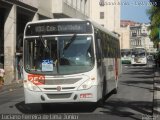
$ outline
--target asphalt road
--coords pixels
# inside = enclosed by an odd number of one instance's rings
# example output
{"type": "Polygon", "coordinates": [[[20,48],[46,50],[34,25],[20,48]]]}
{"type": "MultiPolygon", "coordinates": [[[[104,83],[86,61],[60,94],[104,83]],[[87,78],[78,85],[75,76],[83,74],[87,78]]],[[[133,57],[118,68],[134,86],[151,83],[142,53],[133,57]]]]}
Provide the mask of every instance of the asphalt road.
{"type": "Polygon", "coordinates": [[[152,66],[130,66],[124,65],[123,68],[123,73],[120,78],[119,81],[119,86],[118,93],[116,94],[111,94],[105,97],[107,98],[105,104],[105,106],[103,107],[94,106],[89,104],[51,104],[48,110],[42,110],[41,105],[39,104],[29,105],[25,105],[24,100],[23,89],[22,87],[15,90],[11,92],[5,93],[0,93],[0,119],[13,119],[13,117],[16,117],[26,119],[26,118],[33,119],[54,119],[54,120],[58,119],[60,120],[69,119],[76,120],[74,119],[83,120],[145,120],[145,118],[150,118],[152,114],[153,104],[153,83],[154,71],[152,66]],[[12,115],[20,115],[18,116],[10,116],[12,115]],[[21,114],[25,115],[26,116],[21,116],[21,114]]]}

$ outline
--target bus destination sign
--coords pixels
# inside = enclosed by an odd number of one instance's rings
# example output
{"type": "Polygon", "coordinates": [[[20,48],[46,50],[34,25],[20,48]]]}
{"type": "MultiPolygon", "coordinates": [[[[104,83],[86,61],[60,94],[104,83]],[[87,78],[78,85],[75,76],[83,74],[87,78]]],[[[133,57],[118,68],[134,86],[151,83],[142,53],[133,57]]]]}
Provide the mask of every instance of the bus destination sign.
{"type": "Polygon", "coordinates": [[[54,22],[50,23],[52,22],[48,23],[45,23],[31,24],[27,26],[26,34],[27,36],[30,35],[51,35],[55,34],[53,35],[58,34],[76,34],[80,33],[81,34],[85,33],[89,33],[93,32],[91,30],[91,26],[89,22],[75,22],[57,23],[59,22],[55,23],[56,22],[52,23],[54,22]]]}

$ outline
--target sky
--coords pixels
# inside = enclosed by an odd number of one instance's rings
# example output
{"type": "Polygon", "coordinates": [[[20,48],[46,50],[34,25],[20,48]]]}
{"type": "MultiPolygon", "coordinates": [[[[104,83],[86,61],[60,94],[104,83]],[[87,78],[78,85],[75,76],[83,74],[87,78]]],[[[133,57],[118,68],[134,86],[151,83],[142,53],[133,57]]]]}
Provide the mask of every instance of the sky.
{"type": "Polygon", "coordinates": [[[121,0],[121,21],[122,19],[125,20],[132,20],[136,22],[144,23],[148,23],[150,22],[149,17],[146,12],[146,10],[150,8],[150,5],[148,4],[152,4],[148,1],[150,0],[121,0]],[[124,4],[125,3],[127,4],[124,4]]]}

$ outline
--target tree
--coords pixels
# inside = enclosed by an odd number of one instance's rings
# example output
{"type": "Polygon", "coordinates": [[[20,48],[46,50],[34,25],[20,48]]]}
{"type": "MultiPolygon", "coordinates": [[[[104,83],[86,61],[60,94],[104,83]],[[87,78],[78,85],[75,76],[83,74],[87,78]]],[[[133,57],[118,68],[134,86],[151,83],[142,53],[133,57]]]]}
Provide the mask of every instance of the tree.
{"type": "Polygon", "coordinates": [[[160,22],[160,9],[159,4],[160,2],[156,0],[149,0],[152,2],[156,2],[156,4],[153,4],[149,10],[146,12],[149,14],[151,22],[151,24],[149,28],[151,30],[150,37],[152,41],[153,41],[155,46],[157,46],[159,42],[159,36],[160,22]]]}

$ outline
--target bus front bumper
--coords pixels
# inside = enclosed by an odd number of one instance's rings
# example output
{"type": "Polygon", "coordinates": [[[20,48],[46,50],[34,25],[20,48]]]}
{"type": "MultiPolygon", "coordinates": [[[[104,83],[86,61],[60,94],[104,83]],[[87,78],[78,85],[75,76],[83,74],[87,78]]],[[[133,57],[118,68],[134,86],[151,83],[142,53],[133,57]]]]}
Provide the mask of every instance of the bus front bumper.
{"type": "Polygon", "coordinates": [[[98,100],[98,95],[97,97],[98,90],[97,92],[98,87],[97,89],[98,86],[92,86],[90,89],[86,90],[69,91],[65,92],[56,92],[58,91],[52,92],[54,91],[48,92],[49,91],[45,92],[38,92],[32,91],[26,88],[24,88],[25,98],[25,102],[26,104],[31,103],[60,103],[77,102],[97,102],[98,100]]]}

